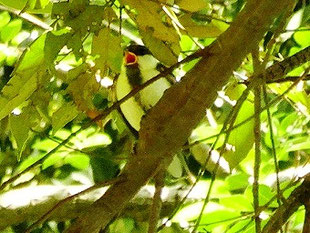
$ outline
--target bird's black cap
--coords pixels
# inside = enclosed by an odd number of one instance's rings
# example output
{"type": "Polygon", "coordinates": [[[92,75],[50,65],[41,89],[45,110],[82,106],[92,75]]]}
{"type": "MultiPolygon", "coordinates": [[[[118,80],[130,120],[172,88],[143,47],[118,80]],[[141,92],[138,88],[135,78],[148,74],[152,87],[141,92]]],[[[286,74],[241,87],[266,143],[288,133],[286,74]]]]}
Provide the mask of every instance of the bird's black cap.
{"type": "Polygon", "coordinates": [[[133,44],[127,47],[127,51],[131,52],[138,56],[142,56],[147,54],[151,54],[151,53],[145,46],[133,44]]]}

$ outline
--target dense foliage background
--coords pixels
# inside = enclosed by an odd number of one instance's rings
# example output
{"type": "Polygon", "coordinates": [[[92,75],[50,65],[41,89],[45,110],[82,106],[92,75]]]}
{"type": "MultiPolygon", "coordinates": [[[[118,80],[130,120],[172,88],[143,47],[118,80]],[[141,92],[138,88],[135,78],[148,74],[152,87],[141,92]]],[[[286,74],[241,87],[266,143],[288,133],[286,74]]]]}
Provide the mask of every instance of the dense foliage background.
{"type": "MultiPolygon", "coordinates": [[[[120,1],[87,0],[52,1],[46,0],[0,0],[0,182],[0,229],[6,232],[63,232],[80,213],[103,194],[102,186],[118,175],[130,157],[136,140],[117,111],[109,111],[115,108],[114,83],[121,70],[124,48],[132,43],[144,43],[158,60],[168,67],[177,63],[196,51],[209,45],[230,26],[244,6],[245,0],[182,0],[176,1],[154,0],[124,0],[120,1]],[[94,185],[92,190],[72,198],[66,198],[94,185]],[[62,200],[55,210],[50,209],[62,200]]],[[[247,56],[218,95],[212,107],[206,111],[206,116],[194,130],[188,142],[169,167],[164,180],[163,205],[159,220],[160,232],[190,232],[194,229],[200,232],[259,232],[256,226],[260,221],[263,227],[277,213],[280,232],[306,232],[308,211],[304,204],[310,201],[297,199],[304,180],[309,171],[309,156],[310,146],[309,129],[310,111],[309,90],[310,1],[300,0],[276,18],[256,50],[247,56]],[[253,75],[292,56],[298,52],[304,52],[305,59],[294,69],[285,75],[261,85],[261,91],[253,91],[248,87],[253,75]],[[254,117],[254,101],[262,102],[261,112],[254,117]],[[260,124],[257,134],[253,130],[258,120],[260,124]],[[259,178],[255,171],[255,165],[259,170],[259,178]],[[259,183],[259,187],[253,188],[253,183],[259,183]],[[258,147],[259,152],[255,151],[254,141],[258,147]]],[[[152,202],[153,181],[150,181],[108,228],[106,232],[147,232],[149,208],[152,202]]],[[[192,60],[174,69],[173,74],[178,82],[193,67],[197,60],[192,60]]]]}

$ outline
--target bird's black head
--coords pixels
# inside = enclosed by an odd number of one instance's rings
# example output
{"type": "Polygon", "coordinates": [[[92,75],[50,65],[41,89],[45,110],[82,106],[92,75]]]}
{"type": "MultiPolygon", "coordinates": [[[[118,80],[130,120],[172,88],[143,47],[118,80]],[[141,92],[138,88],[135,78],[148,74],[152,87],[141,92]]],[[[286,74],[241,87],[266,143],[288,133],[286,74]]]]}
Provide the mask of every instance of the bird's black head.
{"type": "Polygon", "coordinates": [[[132,44],[133,45],[128,46],[126,50],[132,53],[133,53],[137,56],[142,56],[147,54],[151,54],[151,53],[145,46],[132,44]]]}

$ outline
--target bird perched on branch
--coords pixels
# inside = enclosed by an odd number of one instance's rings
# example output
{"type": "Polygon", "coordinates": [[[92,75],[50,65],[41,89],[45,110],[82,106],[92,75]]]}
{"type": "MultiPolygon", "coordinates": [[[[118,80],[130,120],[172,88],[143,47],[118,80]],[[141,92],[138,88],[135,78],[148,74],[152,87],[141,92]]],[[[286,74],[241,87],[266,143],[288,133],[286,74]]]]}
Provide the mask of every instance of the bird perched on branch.
{"type": "MultiPolygon", "coordinates": [[[[116,86],[116,93],[117,101],[121,99],[137,87],[159,74],[163,66],[151,53],[145,46],[137,45],[130,45],[126,50],[124,54],[124,60],[120,75],[118,78],[116,86]]],[[[169,88],[172,84],[165,78],[161,78],[148,86],[120,105],[121,110],[130,127],[137,131],[140,129],[140,122],[143,115],[145,115],[147,110],[148,110],[156,104],[162,96],[165,90],[169,88]]]]}

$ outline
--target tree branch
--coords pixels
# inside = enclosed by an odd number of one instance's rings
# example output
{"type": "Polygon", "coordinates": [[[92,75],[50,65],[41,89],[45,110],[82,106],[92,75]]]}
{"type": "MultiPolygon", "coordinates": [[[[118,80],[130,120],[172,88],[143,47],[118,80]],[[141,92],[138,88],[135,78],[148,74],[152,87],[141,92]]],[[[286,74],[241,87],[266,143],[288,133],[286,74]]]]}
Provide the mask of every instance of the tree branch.
{"type": "MultiPolygon", "coordinates": [[[[89,188],[88,186],[82,185],[67,186],[51,185],[40,185],[38,186],[28,187],[9,191],[0,195],[0,231],[4,230],[7,227],[27,221],[35,221],[47,213],[51,213],[46,220],[63,221],[71,220],[75,218],[103,195],[107,189],[106,187],[96,189],[86,194],[77,196],[76,194],[89,188]],[[56,211],[51,212],[52,208],[56,211]],[[75,198],[69,198],[75,195],[75,198]],[[62,201],[66,199],[66,203],[62,201]]],[[[147,221],[148,219],[150,206],[153,198],[153,186],[144,186],[123,212],[123,216],[132,218],[136,218],[140,221],[147,221]]],[[[177,204],[177,202],[187,194],[189,187],[182,188],[179,186],[174,186],[170,187],[164,187],[162,191],[166,194],[162,198],[162,206],[160,218],[161,217],[169,216],[177,204]]],[[[193,203],[203,199],[203,193],[201,193],[201,185],[197,185],[187,200],[187,203],[193,203]]]]}
{"type": "MultiPolygon", "coordinates": [[[[262,233],[277,233],[285,222],[287,221],[292,214],[296,212],[298,208],[302,205],[307,205],[309,202],[310,184],[309,175],[308,175],[300,186],[294,190],[284,204],[281,205],[274,213],[271,217],[267,224],[265,226],[262,231],[262,233]]],[[[310,216],[305,216],[308,217],[310,216]]]]}

